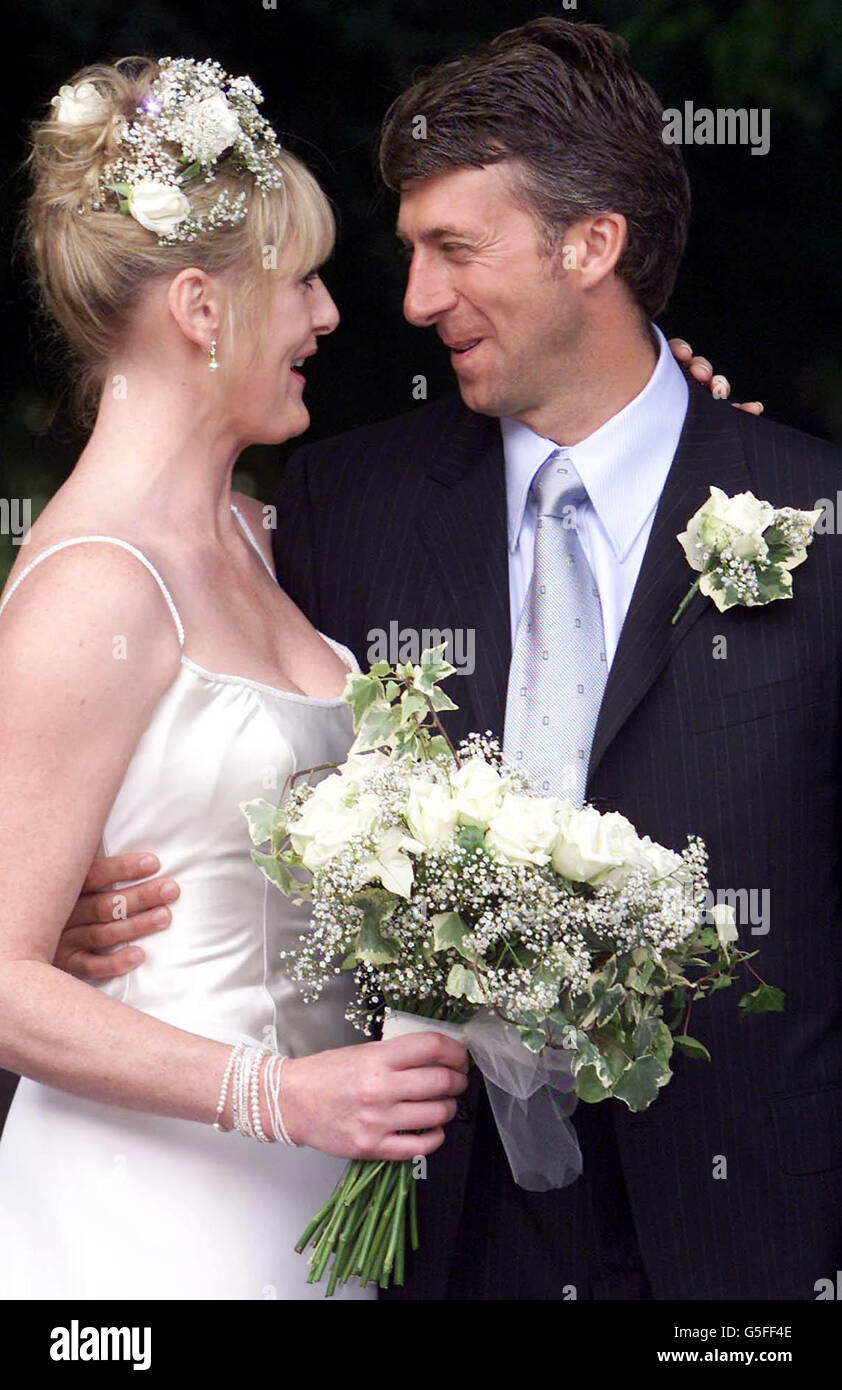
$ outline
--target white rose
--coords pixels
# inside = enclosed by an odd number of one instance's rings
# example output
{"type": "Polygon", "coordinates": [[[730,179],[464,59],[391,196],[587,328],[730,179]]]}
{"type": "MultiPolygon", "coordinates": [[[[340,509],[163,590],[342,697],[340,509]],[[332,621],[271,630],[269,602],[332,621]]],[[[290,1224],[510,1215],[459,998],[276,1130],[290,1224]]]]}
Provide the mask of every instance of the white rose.
{"type": "Polygon", "coordinates": [[[240,124],[237,116],[222,93],[216,93],[193,104],[188,110],[184,118],[176,128],[177,135],[181,142],[184,155],[192,161],[208,163],[217,158],[226,150],[231,147],[240,135],[240,124]]]}
{"type": "Polygon", "coordinates": [[[160,235],[168,235],[191,213],[188,199],[178,188],[147,179],[133,186],[128,197],[128,210],[140,225],[160,235]]]}
{"type": "Polygon", "coordinates": [[[470,758],[450,778],[461,824],[472,825],[485,829],[491,820],[500,810],[509,779],[502,776],[482,758],[470,758]]]}
{"type": "Polygon", "coordinates": [[[639,864],[646,869],[651,878],[658,879],[673,877],[678,881],[690,880],[682,859],[679,854],[651,840],[649,836],[644,836],[638,841],[639,864]]]}
{"type": "Polygon", "coordinates": [[[711,486],[710,497],[690,520],[686,531],[678,536],[691,567],[699,572],[704,570],[708,553],[720,551],[727,544],[739,558],[764,559],[769,551],[762,534],[774,520],[774,509],[769,502],[757,499],[751,492],[740,493],[730,498],[719,488],[711,486]]]}
{"type": "Polygon", "coordinates": [[[545,865],[550,862],[552,848],[558,833],[556,814],[559,804],[556,798],[540,798],[508,791],[504,796],[501,809],[491,820],[485,836],[485,846],[493,854],[512,863],[545,865]]]}
{"type": "Polygon", "coordinates": [[[552,853],[552,861],[556,872],[572,881],[597,885],[608,884],[619,888],[638,865],[640,855],[639,840],[633,825],[618,812],[600,813],[592,807],[573,808],[569,802],[562,802],[556,820],[557,834],[552,853]]]}
{"type": "Polygon", "coordinates": [[[431,783],[413,778],[410,788],[405,815],[411,834],[427,848],[434,848],[449,840],[457,824],[458,809],[448,787],[438,783],[431,783]]]}
{"type": "MultiPolygon", "coordinates": [[[[290,838],[293,849],[300,855],[304,866],[312,872],[322,867],[341,851],[354,835],[371,831],[379,817],[379,804],[376,798],[363,796],[349,805],[332,788],[320,797],[315,794],[307,801],[300,817],[290,828],[290,838]]],[[[340,780],[329,778],[326,783],[340,780]]]]}
{"type": "Polygon", "coordinates": [[[710,910],[720,943],[725,946],[738,939],[738,934],[733,907],[729,904],[716,904],[710,910]]]}
{"type": "Polygon", "coordinates": [[[105,117],[109,109],[107,101],[101,96],[92,83],[84,82],[75,87],[66,84],[60,88],[58,95],[52,98],[51,104],[55,110],[55,117],[61,124],[78,125],[100,121],[105,117]]]}

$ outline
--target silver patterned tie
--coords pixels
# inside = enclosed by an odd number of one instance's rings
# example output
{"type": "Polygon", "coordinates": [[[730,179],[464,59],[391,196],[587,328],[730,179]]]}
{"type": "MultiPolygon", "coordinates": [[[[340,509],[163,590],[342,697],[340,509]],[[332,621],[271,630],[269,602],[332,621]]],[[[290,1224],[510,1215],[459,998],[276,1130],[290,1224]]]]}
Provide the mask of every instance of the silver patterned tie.
{"type": "Polygon", "coordinates": [[[581,805],[584,799],[590,749],[608,674],[600,595],[576,530],[576,506],[588,496],[567,452],[559,449],[551,454],[534,477],[530,492],[538,499],[533,573],[518,627],[509,675],[503,748],[507,760],[526,769],[536,790],[566,797],[581,805]]]}

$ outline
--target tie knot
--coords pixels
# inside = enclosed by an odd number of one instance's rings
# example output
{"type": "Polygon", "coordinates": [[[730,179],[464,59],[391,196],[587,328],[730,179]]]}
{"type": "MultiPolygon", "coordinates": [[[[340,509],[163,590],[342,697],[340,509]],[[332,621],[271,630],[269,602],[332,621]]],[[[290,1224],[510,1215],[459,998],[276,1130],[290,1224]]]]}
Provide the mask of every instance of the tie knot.
{"type": "Polygon", "coordinates": [[[533,479],[531,491],[537,502],[537,516],[564,517],[564,508],[577,505],[586,498],[587,492],[569,456],[563,451],[554,451],[543,464],[533,479]]]}

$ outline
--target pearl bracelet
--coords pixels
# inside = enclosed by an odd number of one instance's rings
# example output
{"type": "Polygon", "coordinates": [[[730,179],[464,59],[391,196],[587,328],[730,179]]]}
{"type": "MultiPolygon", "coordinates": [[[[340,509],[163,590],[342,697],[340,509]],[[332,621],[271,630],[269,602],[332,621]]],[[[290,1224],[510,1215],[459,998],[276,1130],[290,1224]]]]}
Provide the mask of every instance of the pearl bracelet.
{"type": "Polygon", "coordinates": [[[286,1055],[271,1053],[262,1047],[241,1042],[233,1045],[226,1064],[213,1127],[221,1132],[237,1131],[244,1137],[254,1138],[263,1143],[278,1141],[288,1146],[299,1147],[290,1137],[283,1118],[280,1101],[281,1074],[286,1055]],[[262,1127],[260,1097],[261,1086],[270,1118],[271,1136],[266,1135],[262,1127]],[[221,1122],[230,1085],[233,1123],[229,1129],[221,1122]]]}

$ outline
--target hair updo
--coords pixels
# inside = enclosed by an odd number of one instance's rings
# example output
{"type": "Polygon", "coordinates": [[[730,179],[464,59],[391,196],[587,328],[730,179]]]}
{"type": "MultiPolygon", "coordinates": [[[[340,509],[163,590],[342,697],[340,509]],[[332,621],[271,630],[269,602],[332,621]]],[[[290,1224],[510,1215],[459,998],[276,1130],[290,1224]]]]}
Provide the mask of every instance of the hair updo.
{"type": "Polygon", "coordinates": [[[156,59],[129,56],[113,63],[84,67],[68,85],[91,84],[102,101],[94,118],[78,124],[58,120],[53,110],[32,127],[29,160],[34,184],[27,205],[25,236],[27,252],[44,305],[72,353],[76,414],[85,425],[93,422],[105,379],[106,367],[127,332],[136,305],[147,283],[190,266],[230,278],[227,332],[230,338],[239,324],[261,324],[268,297],[267,267],[294,281],[329,256],[336,231],[329,201],[308,169],[290,152],[279,148],[273,162],[283,175],[280,186],[263,192],[256,187],[252,175],[221,159],[209,184],[197,179],[190,186],[191,211],[201,213],[223,192],[246,195],[247,214],[238,222],[202,231],[192,240],[161,245],[156,234],[108,204],[92,211],[103,169],[121,152],[115,132],[122,118],[132,118],[161,70],[156,59]]]}

